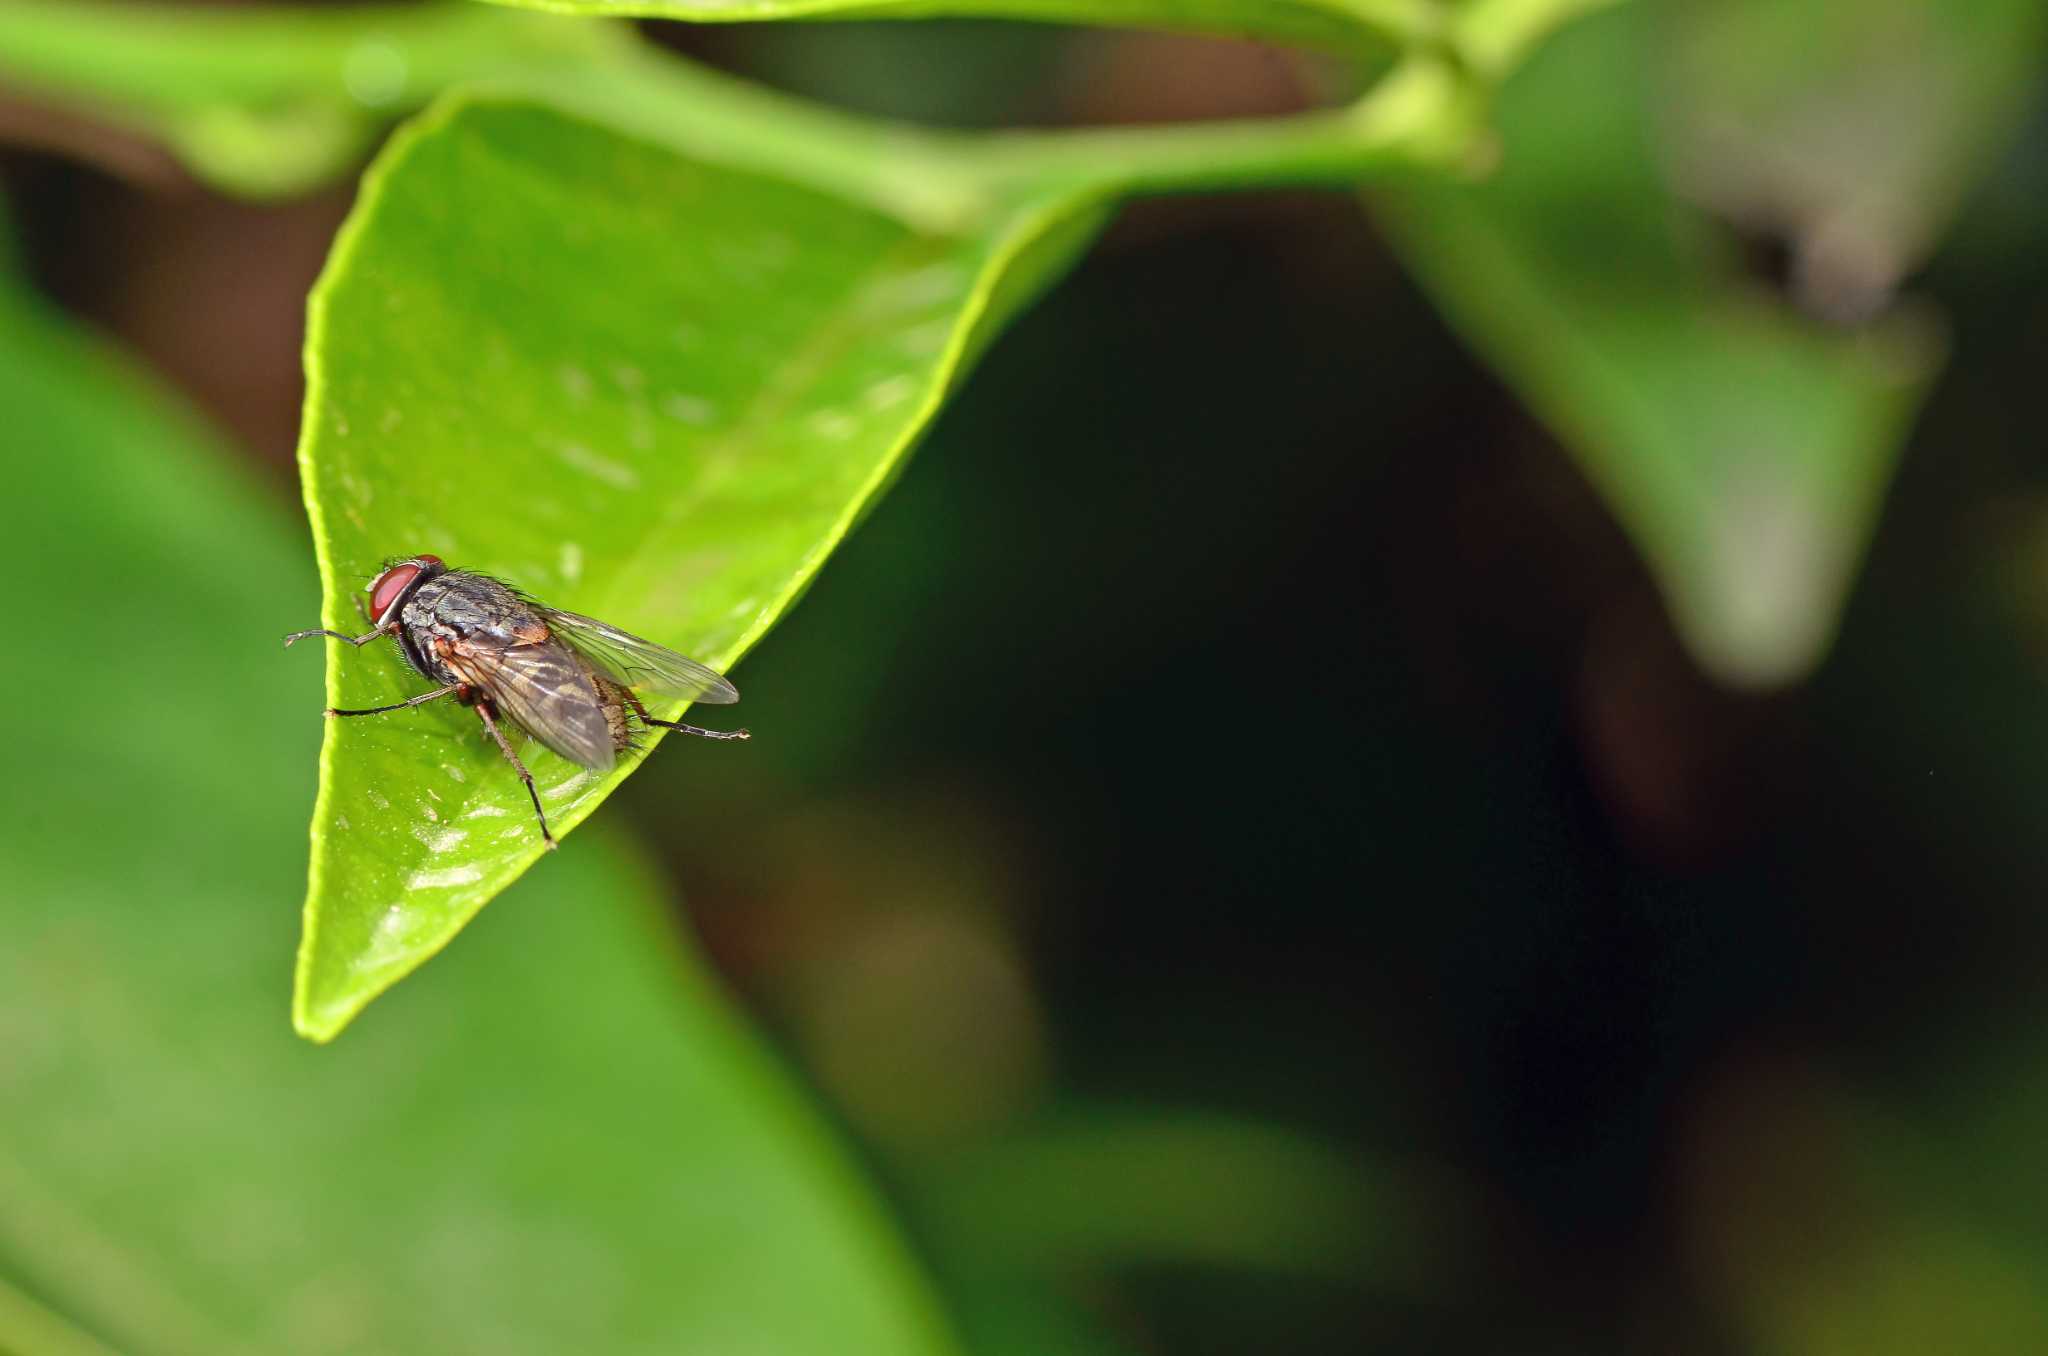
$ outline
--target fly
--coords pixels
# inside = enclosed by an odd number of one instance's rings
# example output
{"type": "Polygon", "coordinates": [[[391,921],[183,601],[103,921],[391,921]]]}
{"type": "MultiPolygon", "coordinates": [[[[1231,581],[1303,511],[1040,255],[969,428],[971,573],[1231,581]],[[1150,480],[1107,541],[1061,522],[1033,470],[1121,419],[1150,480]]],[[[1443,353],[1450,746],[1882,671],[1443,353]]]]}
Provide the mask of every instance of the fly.
{"type": "Polygon", "coordinates": [[[548,850],[556,847],[532,778],[502,729],[512,724],[564,758],[597,772],[611,769],[618,753],[638,747],[633,721],[712,739],[749,739],[748,730],[716,731],[651,716],[634,690],[710,704],[734,704],[740,694],[722,675],[690,658],[596,619],[542,605],[494,577],[447,567],[437,556],[422,554],[386,566],[369,586],[366,614],[374,629],[357,637],[321,628],[287,635],[285,645],[322,635],[359,647],[384,635],[394,638],[406,663],[436,687],[406,700],[376,708],[325,710],[326,717],[370,716],[415,707],[446,697],[472,708],[527,788],[548,850]]]}

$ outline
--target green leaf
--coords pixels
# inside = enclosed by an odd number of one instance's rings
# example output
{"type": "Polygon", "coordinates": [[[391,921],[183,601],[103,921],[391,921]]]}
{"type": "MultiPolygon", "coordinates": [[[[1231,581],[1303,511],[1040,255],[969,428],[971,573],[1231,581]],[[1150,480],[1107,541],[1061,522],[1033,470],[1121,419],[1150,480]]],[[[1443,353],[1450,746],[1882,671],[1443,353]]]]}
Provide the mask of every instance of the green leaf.
{"type": "MultiPolygon", "coordinates": [[[[394,144],[370,175],[310,311],[308,416],[300,448],[332,628],[361,625],[351,594],[386,556],[423,550],[505,575],[544,595],[728,664],[773,622],[872,498],[971,358],[1083,248],[1116,197],[1133,192],[1357,179],[1462,161],[1476,141],[1480,99],[1447,58],[1412,55],[1352,106],[1283,118],[1193,126],[962,136],[840,116],[654,53],[617,25],[518,19],[544,28],[466,30],[444,9],[258,16],[132,16],[0,0],[0,34],[27,38],[12,62],[61,88],[174,109],[249,108],[334,93],[327,85],[387,19],[414,80],[388,91],[395,106],[451,79],[464,87],[394,144]]],[[[455,714],[424,710],[331,736],[324,767],[294,1018],[306,1035],[328,1039],[374,996],[433,953],[532,858],[515,822],[514,783],[455,714]]],[[[350,708],[397,698],[398,670],[368,652],[334,659],[329,703],[350,708]]],[[[563,828],[578,822],[618,780],[583,781],[536,755],[563,828]]],[[[253,156],[279,184],[302,181],[316,166],[272,146],[253,156]]]]}
{"type": "Polygon", "coordinates": [[[0,791],[0,860],[7,863],[0,949],[0,1350],[66,1352],[452,1352],[936,1353],[950,1349],[930,1299],[871,1197],[676,938],[658,890],[618,836],[586,836],[469,947],[341,1049],[315,1052],[277,1022],[293,920],[279,905],[301,869],[298,835],[318,723],[296,661],[273,646],[311,593],[301,549],[269,498],[221,463],[207,439],[122,366],[0,287],[0,389],[15,441],[0,516],[0,568],[36,584],[39,614],[69,629],[64,646],[0,646],[0,730],[13,772],[0,791]],[[98,656],[98,678],[81,686],[75,656],[98,656]]]}
{"type": "Polygon", "coordinates": [[[165,143],[195,174],[228,191],[260,197],[296,193],[327,181],[360,163],[388,124],[460,80],[548,71],[605,57],[630,43],[630,35],[610,25],[581,24],[453,4],[243,10],[69,0],[0,0],[0,85],[95,116],[165,143]]]}
{"type": "Polygon", "coordinates": [[[1704,666],[1730,683],[1767,686],[1801,676],[1825,649],[1908,427],[1936,365],[1937,343],[1908,315],[1850,333],[1825,330],[1741,280],[1731,247],[1669,193],[1650,144],[1652,72],[1637,6],[1587,21],[1550,44],[1504,88],[1498,113],[1505,141],[1500,174],[1478,187],[1419,182],[1374,195],[1394,242],[1451,320],[1565,442],[1642,551],[1681,632],[1704,666]]]}
{"type": "Polygon", "coordinates": [[[1437,0],[488,0],[493,4],[565,14],[619,16],[713,23],[777,20],[919,19],[945,16],[1144,28],[1182,29],[1347,49],[1367,49],[1390,42],[1405,45],[1436,35],[1442,23],[1437,0]]]}
{"type": "Polygon", "coordinates": [[[1494,81],[1506,75],[1551,33],[1582,14],[1623,2],[1619,0],[1460,0],[1451,27],[1452,38],[1466,65],[1494,81]]]}
{"type": "Polygon", "coordinates": [[[1675,167],[1688,192],[1756,229],[1772,231],[1787,242],[1795,290],[1820,313],[1857,315],[1882,302],[1932,249],[1968,192],[2016,129],[2035,94],[2048,27],[2048,10],[2034,0],[1866,0],[1851,6],[1832,0],[1730,0],[1678,8],[1664,34],[1672,77],[1666,99],[1675,167]]]}
{"type": "MultiPolygon", "coordinates": [[[[660,149],[541,107],[457,98],[406,129],[370,176],[312,303],[302,471],[326,588],[325,626],[361,632],[355,598],[382,558],[424,551],[507,578],[553,604],[602,617],[724,668],[773,625],[894,472],[974,347],[1088,240],[1100,212],[1069,195],[1020,200],[959,231],[925,230],[838,196],[660,149]]],[[[542,852],[522,786],[468,710],[446,705],[328,723],[294,1014],[302,1033],[327,1040],[380,991],[429,957],[542,852]]],[[[424,689],[382,641],[361,651],[330,643],[328,705],[379,706],[424,689]]],[[[638,762],[596,777],[529,743],[524,751],[558,837],[568,834],[638,762]]],[[[687,740],[651,756],[742,761],[749,747],[687,740]]],[[[774,739],[778,713],[741,709],[759,739],[774,739]]]]}

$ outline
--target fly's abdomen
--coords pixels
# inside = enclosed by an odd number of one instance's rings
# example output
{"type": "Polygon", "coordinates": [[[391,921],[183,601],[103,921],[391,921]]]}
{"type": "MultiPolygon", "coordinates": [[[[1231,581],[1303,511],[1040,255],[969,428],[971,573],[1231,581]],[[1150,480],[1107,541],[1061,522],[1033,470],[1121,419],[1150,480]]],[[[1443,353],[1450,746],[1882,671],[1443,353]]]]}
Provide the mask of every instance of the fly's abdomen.
{"type": "Polygon", "coordinates": [[[597,689],[615,751],[627,751],[638,747],[634,732],[628,721],[625,690],[602,676],[592,673],[592,679],[597,689]]]}

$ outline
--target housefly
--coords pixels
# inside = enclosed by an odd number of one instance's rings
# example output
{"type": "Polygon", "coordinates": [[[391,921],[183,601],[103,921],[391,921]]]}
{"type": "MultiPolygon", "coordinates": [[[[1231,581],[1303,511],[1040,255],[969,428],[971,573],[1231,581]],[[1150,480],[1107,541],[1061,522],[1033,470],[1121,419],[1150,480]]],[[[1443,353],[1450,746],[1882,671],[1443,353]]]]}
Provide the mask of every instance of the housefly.
{"type": "Polygon", "coordinates": [[[492,576],[448,567],[437,556],[422,554],[388,564],[369,585],[366,615],[374,629],[358,637],[318,628],[286,636],[285,646],[309,637],[326,636],[358,647],[385,635],[394,638],[406,663],[436,687],[399,703],[363,709],[326,709],[327,717],[371,716],[406,709],[450,696],[472,709],[526,786],[548,849],[556,847],[531,776],[502,728],[513,724],[565,759],[599,772],[611,769],[619,752],[638,747],[633,721],[717,740],[749,739],[748,730],[716,731],[651,716],[635,691],[713,704],[736,703],[739,693],[723,676],[697,661],[593,618],[544,606],[492,576]]]}

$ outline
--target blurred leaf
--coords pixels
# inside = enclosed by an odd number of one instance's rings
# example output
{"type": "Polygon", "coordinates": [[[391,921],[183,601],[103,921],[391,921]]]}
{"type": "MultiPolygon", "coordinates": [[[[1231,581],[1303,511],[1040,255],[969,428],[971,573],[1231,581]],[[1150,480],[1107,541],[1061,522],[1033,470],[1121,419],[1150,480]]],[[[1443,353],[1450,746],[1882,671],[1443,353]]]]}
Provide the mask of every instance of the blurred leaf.
{"type": "Polygon", "coordinates": [[[1458,0],[1451,29],[1461,56],[1470,67],[1495,81],[1504,76],[1555,30],[1583,14],[1624,2],[1620,0],[1458,0]]]}
{"type": "Polygon", "coordinates": [[[458,4],[232,9],[104,3],[97,0],[0,0],[0,84],[82,111],[165,143],[195,174],[228,191],[263,197],[305,191],[355,167],[390,123],[457,81],[490,75],[535,74],[617,52],[631,37],[611,26],[573,23],[458,4]]]}
{"type": "Polygon", "coordinates": [[[1673,7],[1663,34],[1672,78],[1665,92],[1676,174],[1685,190],[1753,229],[1782,235],[1791,246],[1794,284],[1803,303],[1824,315],[1857,318],[1879,309],[1933,245],[2039,88],[2048,9],[2033,0],[1697,0],[1673,7]]]}
{"type": "MultiPolygon", "coordinates": [[[[1070,196],[1019,201],[956,233],[920,229],[839,197],[665,152],[540,108],[454,100],[410,127],[372,173],[312,302],[303,474],[326,586],[326,626],[361,631],[354,598],[383,557],[426,551],[509,578],[544,599],[607,619],[726,667],[772,626],[888,479],[978,342],[1083,246],[1100,215],[1070,196]]],[[[469,710],[448,706],[328,724],[295,1014],[302,1032],[326,1040],[374,996],[431,955],[541,853],[526,793],[469,710]]],[[[372,707],[424,689],[389,646],[330,646],[329,705],[372,707]]],[[[531,744],[525,751],[559,837],[590,813],[638,761],[598,778],[531,744]]],[[[748,748],[687,741],[663,757],[745,759],[748,748]]],[[[776,712],[746,712],[760,738],[774,739],[776,712]]]]}
{"type": "MultiPolygon", "coordinates": [[[[15,771],[0,794],[7,905],[0,915],[0,1269],[38,1302],[126,1352],[524,1352],[913,1353],[949,1350],[931,1302],[875,1203],[675,938],[654,886],[617,838],[585,838],[457,959],[341,1050],[314,1052],[276,1022],[293,920],[278,905],[300,869],[299,826],[318,720],[272,640],[310,593],[301,554],[267,496],[225,470],[204,437],[107,356],[0,288],[0,390],[16,439],[9,493],[0,503],[0,560],[110,673],[136,678],[81,688],[69,655],[38,643],[0,648],[0,731],[15,771]]],[[[88,1337],[54,1347],[18,1324],[0,1330],[0,1350],[92,1351],[88,1337]]],[[[0,1324],[36,1314],[0,1288],[0,1324]]]]}
{"type": "Polygon", "coordinates": [[[119,1356],[114,1351],[80,1328],[7,1283],[4,1272],[0,1272],[0,1349],[12,1356],[119,1356]]]}
{"type": "MultiPolygon", "coordinates": [[[[2037,1200],[2029,1200],[2040,1140],[2015,1137],[2029,1119],[2029,1087],[2013,1087],[2007,1062],[1992,1105],[1970,1105],[1946,1138],[1834,1085],[1826,1069],[1788,1064],[1776,1070],[1745,1069],[1703,1101],[1680,1176],[1681,1222],[1692,1282],[1760,1352],[1776,1356],[1903,1356],[1960,1345],[1976,1352],[2030,1352],[2048,1349],[2048,1301],[2039,1282],[2045,1262],[2037,1200]]],[[[1976,1094],[1970,1052],[1949,1049],[1939,1078],[1945,1099],[1976,1094]]]]}
{"type": "MultiPolygon", "coordinates": [[[[1378,1161],[1275,1126],[1209,1113],[1072,1108],[998,1138],[902,1161],[898,1180],[971,1348],[983,1353],[1114,1353],[1125,1349],[1100,1313],[1103,1285],[1136,1275],[1263,1276],[1334,1286],[1400,1303],[1464,1290],[1470,1282],[1460,1263],[1476,1238],[1470,1203],[1440,1169],[1417,1162],[1378,1161]]],[[[1256,1332],[1262,1319],[1253,1312],[1243,1322],[1256,1332]]]]}
{"type": "Polygon", "coordinates": [[[1138,28],[1153,27],[1192,30],[1354,49],[1388,41],[1404,44],[1433,34],[1442,26],[1435,0],[487,0],[494,4],[566,14],[624,16],[708,23],[785,20],[918,19],[942,16],[1023,20],[1138,28]]]}
{"type": "Polygon", "coordinates": [[[1162,1263],[1293,1273],[1417,1294],[1443,1285],[1451,1261],[1471,1226],[1466,1207],[1440,1173],[1417,1164],[1374,1163],[1280,1128],[1213,1115],[1095,1111],[1066,1117],[920,1166],[916,1177],[928,1222],[959,1245],[944,1251],[1017,1266],[1057,1269],[1162,1263]]]}
{"type": "Polygon", "coordinates": [[[1588,20],[1550,44],[1504,88],[1498,113],[1505,141],[1501,173],[1479,187],[1421,183],[1374,195],[1394,242],[1453,322],[1567,443],[1641,549],[1683,635],[1702,664],[1729,683],[1767,685],[1798,678],[1825,650],[1901,444],[1936,363],[1933,338],[1908,316],[1852,334],[1825,331],[1742,281],[1731,247],[1670,197],[1648,144],[1651,80],[1639,7],[1588,20]]]}

